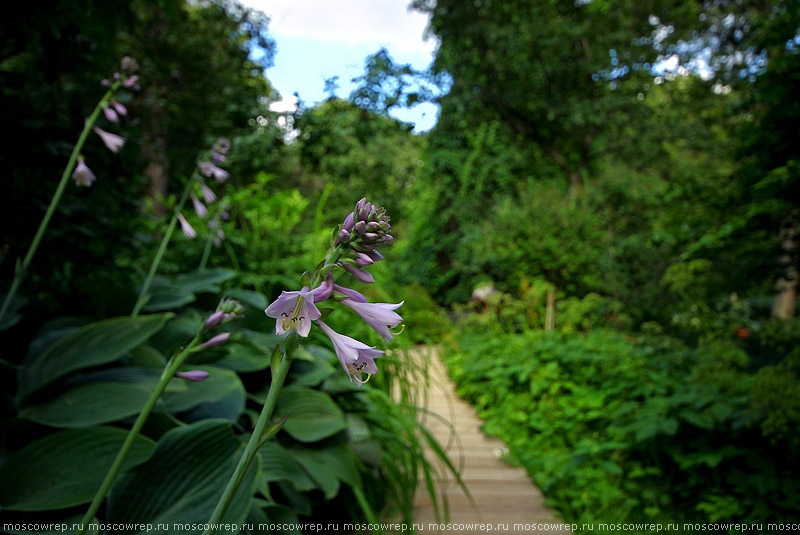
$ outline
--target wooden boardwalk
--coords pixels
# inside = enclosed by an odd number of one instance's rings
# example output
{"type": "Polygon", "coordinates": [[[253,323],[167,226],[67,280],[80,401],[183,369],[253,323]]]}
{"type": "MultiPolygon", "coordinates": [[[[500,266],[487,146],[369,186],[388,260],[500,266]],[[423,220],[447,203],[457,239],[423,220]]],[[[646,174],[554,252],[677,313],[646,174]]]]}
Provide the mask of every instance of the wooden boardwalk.
{"type": "MultiPolygon", "coordinates": [[[[424,419],[424,424],[446,449],[457,468],[475,503],[472,503],[457,484],[453,475],[442,470],[439,492],[449,498],[450,526],[443,530],[437,530],[433,524],[437,523],[430,499],[422,486],[416,498],[415,524],[425,526],[417,532],[423,534],[446,533],[457,533],[465,535],[492,533],[570,533],[561,526],[548,529],[548,524],[558,525],[563,523],[545,504],[541,491],[532,483],[523,469],[506,464],[500,459],[506,449],[501,440],[487,437],[480,429],[482,423],[471,406],[459,398],[444,366],[433,351],[428,358],[430,384],[426,406],[430,413],[424,419]]],[[[414,358],[422,357],[418,353],[414,358]]]]}

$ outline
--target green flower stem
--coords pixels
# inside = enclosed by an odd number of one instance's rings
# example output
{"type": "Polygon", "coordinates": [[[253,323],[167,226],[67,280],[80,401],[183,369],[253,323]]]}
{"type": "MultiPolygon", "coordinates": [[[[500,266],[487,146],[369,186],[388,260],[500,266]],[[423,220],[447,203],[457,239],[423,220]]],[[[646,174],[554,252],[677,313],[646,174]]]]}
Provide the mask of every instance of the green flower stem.
{"type": "Polygon", "coordinates": [[[142,308],[146,303],[150,286],[159,266],[178,221],[178,215],[181,211],[188,197],[195,179],[194,173],[190,178],[179,201],[175,207],[172,218],[164,235],[151,265],[147,276],[140,290],[138,298],[130,317],[137,317],[142,308]]]}
{"type": "Polygon", "coordinates": [[[0,326],[5,316],[15,296],[22,281],[26,275],[31,262],[65,189],[76,164],[77,159],[96,120],[102,110],[122,83],[120,81],[116,81],[98,103],[90,116],[86,119],[84,128],[71,154],[55,192],[24,259],[17,267],[11,286],[0,310],[0,326]]]}
{"type": "MultiPolygon", "coordinates": [[[[213,535],[217,530],[211,526],[219,524],[233,499],[236,492],[244,479],[246,473],[257,453],[258,446],[265,428],[274,410],[278,395],[288,374],[296,345],[287,339],[287,348],[277,373],[270,387],[263,409],[242,455],[215,509],[207,523],[210,527],[204,531],[202,535],[213,535]]],[[[293,332],[290,337],[298,336],[293,332]]]]}
{"type": "Polygon", "coordinates": [[[205,245],[199,268],[200,270],[204,270],[206,267],[214,237],[217,234],[213,231],[219,229],[219,214],[217,214],[213,220],[218,224],[213,227],[215,228],[210,228],[205,245]]]}
{"type": "Polygon", "coordinates": [[[171,379],[185,360],[193,351],[200,340],[202,329],[191,342],[176,356],[168,362],[155,389],[139,414],[134,424],[130,430],[114,461],[109,469],[88,510],[80,522],[80,529],[75,533],[82,535],[88,528],[89,524],[95,516],[129,453],[134,441],[139,434],[145,422],[171,379]]]}

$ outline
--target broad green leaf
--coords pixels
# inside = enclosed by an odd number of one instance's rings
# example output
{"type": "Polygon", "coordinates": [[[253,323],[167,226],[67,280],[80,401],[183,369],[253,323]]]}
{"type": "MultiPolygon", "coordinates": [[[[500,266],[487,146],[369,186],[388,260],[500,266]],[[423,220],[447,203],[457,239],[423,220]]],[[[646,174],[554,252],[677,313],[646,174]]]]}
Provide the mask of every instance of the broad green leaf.
{"type": "Polygon", "coordinates": [[[197,292],[210,291],[215,292],[219,290],[217,285],[232,278],[236,275],[235,271],[218,268],[212,269],[200,270],[190,273],[178,275],[169,286],[188,292],[197,292]]]}
{"type": "Polygon", "coordinates": [[[194,294],[180,288],[176,288],[169,286],[155,287],[151,290],[150,295],[143,310],[149,312],[156,312],[176,309],[193,302],[197,299],[194,294]]]}
{"type": "Polygon", "coordinates": [[[318,487],[305,472],[302,467],[289,453],[288,449],[275,442],[266,442],[259,449],[262,461],[261,467],[263,474],[267,482],[280,481],[286,481],[291,483],[297,491],[306,491],[318,487]]]}
{"type": "MultiPolygon", "coordinates": [[[[206,523],[218,502],[239,458],[242,449],[228,422],[220,420],[206,420],[169,431],[161,439],[151,457],[118,480],[111,489],[107,507],[107,522],[150,524],[155,529],[135,533],[172,534],[172,523],[206,523]],[[158,524],[165,524],[168,529],[158,529],[158,524]]],[[[256,475],[261,468],[257,457],[249,469],[226,514],[222,519],[224,523],[242,523],[247,516],[255,486],[256,475]]]]}
{"type": "Polygon", "coordinates": [[[81,384],[72,388],[50,400],[22,407],[19,412],[20,417],[50,426],[71,428],[84,427],[120,420],[137,414],[144,405],[154,389],[158,379],[155,374],[146,375],[140,370],[106,370],[101,376],[114,379],[112,373],[120,373],[122,381],[105,381],[81,384]]]}
{"type": "Polygon", "coordinates": [[[224,295],[237,300],[246,305],[252,306],[254,308],[263,311],[268,305],[267,299],[263,294],[249,290],[237,289],[229,289],[224,291],[224,295]]]}
{"type": "MultiPolygon", "coordinates": [[[[0,506],[7,510],[36,511],[66,508],[90,502],[106,474],[127,435],[126,430],[109,427],[98,427],[89,429],[77,429],[58,432],[30,444],[9,458],[0,469],[0,506]]],[[[154,449],[156,443],[140,435],[135,441],[123,466],[123,471],[145,460],[154,449]]]]}
{"type": "Polygon", "coordinates": [[[114,318],[87,325],[59,340],[38,355],[24,360],[20,373],[20,397],[24,398],[32,392],[73,371],[115,361],[145,342],[165,325],[171,314],[158,314],[149,316],[114,318]]]}
{"type": "Polygon", "coordinates": [[[278,397],[275,414],[285,414],[291,410],[292,414],[284,427],[285,431],[294,438],[302,442],[315,442],[332,435],[344,429],[346,425],[343,413],[340,409],[328,395],[322,392],[301,386],[290,386],[282,389],[278,397]]]}
{"type": "Polygon", "coordinates": [[[227,355],[221,359],[215,362],[216,365],[239,372],[250,372],[259,371],[269,367],[269,353],[249,343],[245,339],[244,343],[236,343],[230,342],[225,345],[227,351],[227,355]]]}
{"type": "Polygon", "coordinates": [[[186,411],[201,404],[219,401],[231,394],[236,392],[240,393],[243,401],[245,395],[244,388],[238,376],[235,372],[211,366],[192,366],[192,368],[209,372],[209,377],[202,382],[193,382],[178,378],[173,378],[169,383],[184,383],[185,389],[165,391],[162,398],[167,409],[173,413],[186,411]]]}
{"type": "Polygon", "coordinates": [[[288,384],[295,386],[303,386],[314,387],[320,384],[325,378],[334,373],[334,370],[329,363],[316,360],[309,361],[295,360],[292,364],[287,381],[288,384]]]}
{"type": "Polygon", "coordinates": [[[341,481],[358,488],[361,484],[356,458],[347,445],[342,443],[317,449],[298,447],[292,448],[288,450],[291,456],[305,469],[308,474],[319,486],[324,492],[326,499],[330,499],[337,495],[341,481]]]}

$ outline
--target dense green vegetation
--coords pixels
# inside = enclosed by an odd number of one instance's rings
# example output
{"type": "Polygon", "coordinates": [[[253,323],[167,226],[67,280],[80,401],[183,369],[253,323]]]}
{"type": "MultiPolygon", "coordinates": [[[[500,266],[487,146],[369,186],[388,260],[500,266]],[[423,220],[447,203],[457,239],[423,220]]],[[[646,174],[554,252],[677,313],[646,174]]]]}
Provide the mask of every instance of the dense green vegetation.
{"type": "MultiPolygon", "coordinates": [[[[123,86],[114,95],[128,111],[117,125],[101,113],[97,125],[128,140],[114,155],[92,134],[80,152],[97,179],[88,189],[69,183],[0,328],[2,403],[0,466],[2,519],[78,520],[167,360],[201,332],[203,321],[225,296],[242,301],[245,316],[225,326],[229,342],[191,355],[188,365],[211,374],[205,382],[173,382],[146,423],[98,519],[204,522],[217,497],[204,489],[223,487],[273,381],[271,353],[280,340],[261,311],[284,290],[297,290],[301,273],[314,268],[330,243],[331,231],[363,196],[387,207],[396,243],[371,270],[379,284],[359,288],[371,301],[404,302],[405,331],[394,342],[438,344],[461,391],[487,418],[486,430],[507,441],[510,461],[522,464],[565,520],[572,522],[799,522],[800,326],[795,318],[798,272],[800,77],[800,4],[788,1],[417,1],[440,43],[433,66],[424,73],[395,63],[385,49],[368,57],[354,94],[281,115],[268,109],[277,96],[263,73],[276,53],[265,17],[229,2],[168,0],[114,5],[87,1],[11,7],[0,32],[0,115],[10,133],[0,156],[7,181],[0,202],[0,293],[10,288],[85,122],[123,56],[136,58],[139,89],[123,86]],[[180,210],[198,236],[189,240],[176,226],[140,314],[130,314],[187,186],[202,200],[197,166],[221,135],[231,140],[226,181],[204,180],[218,198],[206,215],[180,210]],[[436,129],[420,136],[387,115],[391,108],[433,100],[442,108],[436,129]],[[180,516],[162,504],[181,498],[180,516]],[[160,485],[154,475],[179,480],[179,486],[160,485]],[[75,486],[51,486],[54,478],[75,486]]],[[[419,393],[410,389],[401,351],[387,353],[371,384],[359,389],[346,380],[326,338],[314,330],[292,366],[275,417],[294,411],[274,440],[265,445],[228,514],[236,521],[410,518],[413,492],[429,472],[413,407],[419,393]],[[392,385],[400,385],[405,403],[390,402],[392,385]]],[[[326,320],[337,331],[382,348],[388,347],[367,325],[339,313],[326,320]]]]}

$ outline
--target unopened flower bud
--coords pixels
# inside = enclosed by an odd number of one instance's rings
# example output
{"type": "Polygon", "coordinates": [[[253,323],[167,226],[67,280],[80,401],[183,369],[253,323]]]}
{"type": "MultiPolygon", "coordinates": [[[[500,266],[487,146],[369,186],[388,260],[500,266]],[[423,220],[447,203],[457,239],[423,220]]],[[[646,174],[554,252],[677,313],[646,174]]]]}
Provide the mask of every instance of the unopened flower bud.
{"type": "Polygon", "coordinates": [[[181,372],[176,372],[175,377],[182,378],[194,382],[200,382],[206,380],[210,375],[208,372],[200,370],[191,370],[193,371],[181,372]]]}
{"type": "Polygon", "coordinates": [[[107,120],[111,122],[118,122],[118,116],[116,112],[113,108],[107,106],[103,108],[103,112],[107,120]]]}
{"type": "Polygon", "coordinates": [[[122,71],[128,73],[134,73],[139,70],[139,66],[136,60],[129,56],[126,56],[121,59],[120,64],[122,71]]]}
{"type": "Polygon", "coordinates": [[[345,270],[352,274],[357,280],[363,283],[369,284],[374,283],[375,279],[371,273],[348,263],[343,263],[342,266],[345,270]]]}
{"type": "Polygon", "coordinates": [[[127,110],[125,106],[118,102],[114,100],[109,101],[118,114],[123,116],[127,115],[127,110]]]}
{"type": "Polygon", "coordinates": [[[208,330],[218,325],[223,321],[225,313],[221,310],[217,310],[209,316],[206,320],[204,325],[204,329],[208,330]]]}
{"type": "Polygon", "coordinates": [[[139,76],[135,75],[128,78],[123,82],[123,86],[127,88],[134,88],[138,82],[139,76]]]}
{"type": "Polygon", "coordinates": [[[213,337],[207,341],[200,345],[200,347],[207,348],[214,347],[222,345],[227,342],[230,337],[230,332],[224,332],[226,333],[221,333],[213,337]]]}
{"type": "Polygon", "coordinates": [[[341,243],[345,243],[349,242],[350,238],[350,234],[347,230],[343,229],[339,232],[335,244],[338,245],[341,243]]]}
{"type": "Polygon", "coordinates": [[[193,228],[181,213],[178,213],[177,217],[180,223],[182,232],[187,238],[192,239],[196,238],[197,235],[195,230],[193,228]]]}
{"type": "Polygon", "coordinates": [[[354,231],[358,234],[359,234],[363,235],[366,231],[366,223],[363,221],[358,221],[354,226],[354,231]]]}

